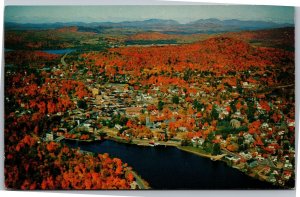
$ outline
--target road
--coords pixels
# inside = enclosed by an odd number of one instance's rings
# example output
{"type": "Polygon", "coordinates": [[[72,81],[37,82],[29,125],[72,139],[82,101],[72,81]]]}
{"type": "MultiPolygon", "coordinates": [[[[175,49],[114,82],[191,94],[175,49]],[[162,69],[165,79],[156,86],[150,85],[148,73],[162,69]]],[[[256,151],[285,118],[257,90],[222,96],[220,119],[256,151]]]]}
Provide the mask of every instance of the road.
{"type": "Polygon", "coordinates": [[[202,157],[210,158],[210,159],[215,161],[218,160],[222,159],[223,157],[227,155],[228,154],[214,155],[203,153],[197,152],[186,148],[183,146],[177,146],[178,149],[188,152],[195,154],[202,157]]]}
{"type": "Polygon", "coordinates": [[[66,62],[65,61],[65,57],[70,53],[66,53],[61,59],[61,62],[63,66],[67,66],[66,62]]]}
{"type": "Polygon", "coordinates": [[[59,137],[54,140],[56,142],[60,142],[61,140],[65,139],[65,136],[61,136],[59,137]]]}

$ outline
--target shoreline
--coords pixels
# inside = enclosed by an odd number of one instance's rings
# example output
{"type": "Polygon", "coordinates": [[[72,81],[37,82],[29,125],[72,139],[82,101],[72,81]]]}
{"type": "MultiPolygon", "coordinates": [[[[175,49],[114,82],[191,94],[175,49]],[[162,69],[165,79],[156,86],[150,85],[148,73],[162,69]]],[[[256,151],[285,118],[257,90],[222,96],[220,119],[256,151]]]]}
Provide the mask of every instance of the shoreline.
{"type": "MultiPolygon", "coordinates": [[[[166,146],[174,147],[182,151],[183,151],[196,155],[200,157],[212,159],[210,160],[215,161],[220,161],[225,162],[228,166],[237,170],[248,176],[261,181],[266,182],[279,187],[282,187],[282,189],[285,189],[285,186],[283,186],[267,181],[263,175],[259,173],[257,173],[257,177],[256,178],[254,174],[255,172],[254,171],[248,172],[243,171],[238,165],[228,165],[228,163],[223,159],[227,154],[216,155],[212,155],[208,153],[203,153],[189,149],[189,146],[182,146],[177,143],[177,144],[170,142],[172,143],[163,142],[159,142],[159,145],[155,145],[158,146],[163,146],[168,147],[166,146]]],[[[149,144],[150,140],[141,140],[135,139],[129,142],[121,138],[117,138],[113,136],[107,136],[103,139],[105,140],[109,140],[114,141],[118,143],[120,143],[138,146],[150,147],[154,147],[149,144]]],[[[89,142],[93,142],[98,141],[100,140],[93,140],[89,142]]],[[[139,176],[136,172],[135,174],[139,177],[139,176]]],[[[140,178],[143,180],[141,177],[140,178]]]]}
{"type": "Polygon", "coordinates": [[[80,142],[90,143],[93,142],[101,141],[104,139],[97,139],[91,140],[93,139],[89,140],[85,140],[77,139],[68,138],[65,138],[61,140],[66,140],[80,142]]]}
{"type": "Polygon", "coordinates": [[[135,181],[139,187],[140,190],[148,190],[152,188],[150,187],[148,182],[143,179],[137,172],[131,169],[127,169],[127,173],[132,173],[135,178],[135,181]]]}
{"type": "MultiPolygon", "coordinates": [[[[199,156],[204,158],[208,158],[212,160],[213,161],[221,161],[228,165],[230,167],[235,169],[239,171],[248,176],[261,181],[266,182],[279,187],[282,187],[282,189],[285,189],[285,186],[275,184],[266,180],[265,176],[259,173],[257,173],[258,177],[255,177],[254,173],[256,173],[254,171],[248,172],[243,171],[238,165],[230,165],[224,160],[222,159],[228,154],[215,155],[215,156],[208,153],[201,153],[196,151],[190,150],[184,146],[174,144],[170,144],[166,143],[161,144],[161,142],[159,142],[160,144],[156,146],[166,146],[175,147],[180,150],[183,151],[199,156]]],[[[152,140],[144,140],[144,144],[139,144],[135,143],[138,141],[133,141],[132,139],[131,143],[126,141],[122,139],[118,139],[112,136],[107,136],[105,139],[114,141],[120,143],[129,144],[139,146],[143,146],[154,147],[146,143],[152,140]]]]}
{"type": "MultiPolygon", "coordinates": [[[[128,173],[132,173],[135,179],[135,181],[139,188],[139,189],[143,190],[150,189],[152,188],[150,187],[148,182],[141,177],[137,172],[132,169],[132,167],[126,167],[125,176],[128,173]]],[[[103,141],[101,140],[91,140],[87,141],[85,140],[81,140],[71,139],[65,138],[65,140],[67,140],[81,142],[91,143],[89,142],[103,141]]],[[[82,150],[79,151],[85,154],[94,154],[94,152],[82,150]]]]}
{"type": "Polygon", "coordinates": [[[184,147],[186,146],[177,146],[178,149],[184,151],[197,155],[202,157],[209,158],[213,161],[221,160],[223,157],[227,155],[227,154],[216,155],[212,155],[207,153],[206,155],[206,153],[202,153],[190,150],[186,148],[184,147]]]}

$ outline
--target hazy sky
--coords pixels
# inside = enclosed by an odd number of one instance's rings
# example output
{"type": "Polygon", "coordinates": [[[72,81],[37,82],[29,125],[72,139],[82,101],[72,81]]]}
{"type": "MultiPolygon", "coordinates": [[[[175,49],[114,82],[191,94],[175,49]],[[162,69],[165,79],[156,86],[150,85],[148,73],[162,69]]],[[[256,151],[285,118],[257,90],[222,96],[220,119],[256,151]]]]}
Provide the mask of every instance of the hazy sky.
{"type": "Polygon", "coordinates": [[[164,6],[160,5],[154,6],[132,6],[126,5],[128,6],[9,6],[5,8],[5,21],[8,22],[31,23],[74,22],[98,22],[109,21],[114,22],[151,19],[171,19],[176,20],[181,23],[184,23],[200,19],[214,18],[223,19],[257,20],[272,21],[282,23],[294,23],[294,7],[266,6],[244,6],[222,5],[206,5],[164,6]]]}

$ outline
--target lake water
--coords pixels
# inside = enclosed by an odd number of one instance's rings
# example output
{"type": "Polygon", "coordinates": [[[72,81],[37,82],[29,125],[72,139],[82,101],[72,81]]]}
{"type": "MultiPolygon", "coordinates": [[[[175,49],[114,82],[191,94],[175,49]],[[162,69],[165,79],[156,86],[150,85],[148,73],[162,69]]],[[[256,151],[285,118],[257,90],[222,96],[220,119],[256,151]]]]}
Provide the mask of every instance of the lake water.
{"type": "MultiPolygon", "coordinates": [[[[59,55],[72,52],[76,51],[76,49],[52,49],[54,50],[51,49],[47,50],[39,50],[50,54],[57,54],[59,55]]],[[[5,52],[17,51],[19,50],[9,49],[5,49],[5,52]]]]}
{"type": "Polygon", "coordinates": [[[13,49],[4,49],[5,52],[15,51],[13,49]]]}
{"type": "Polygon", "coordinates": [[[57,49],[55,50],[41,50],[44,52],[51,54],[58,54],[59,55],[72,52],[76,51],[76,49],[57,49]]]}
{"type": "Polygon", "coordinates": [[[89,143],[69,141],[64,140],[63,143],[65,143],[71,147],[78,147],[82,150],[98,153],[108,153],[113,157],[117,157],[121,159],[129,165],[144,179],[149,182],[151,188],[156,189],[276,189],[277,187],[269,183],[260,181],[246,175],[241,172],[226,165],[225,162],[219,161],[211,161],[210,159],[197,156],[193,154],[180,150],[175,147],[166,147],[162,146],[150,147],[145,147],[120,143],[108,140],[89,143]]]}

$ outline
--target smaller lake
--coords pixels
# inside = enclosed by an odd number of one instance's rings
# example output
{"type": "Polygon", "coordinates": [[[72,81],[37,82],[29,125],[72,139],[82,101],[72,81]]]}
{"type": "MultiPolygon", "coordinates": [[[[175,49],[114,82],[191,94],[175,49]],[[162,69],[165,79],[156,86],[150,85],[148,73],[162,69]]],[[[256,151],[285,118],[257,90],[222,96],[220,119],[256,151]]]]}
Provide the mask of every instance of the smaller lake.
{"type": "Polygon", "coordinates": [[[4,49],[5,52],[15,51],[13,49],[4,49]]]}
{"type": "Polygon", "coordinates": [[[210,159],[201,157],[178,149],[175,147],[166,147],[162,146],[150,147],[146,147],[120,143],[109,140],[99,141],[88,143],[63,140],[62,142],[71,147],[80,147],[81,150],[97,153],[108,153],[113,157],[117,157],[130,166],[150,184],[151,188],[156,189],[277,189],[279,188],[269,183],[258,180],[248,176],[236,169],[229,167],[225,162],[219,161],[211,161],[210,159]]]}
{"type": "MultiPolygon", "coordinates": [[[[38,51],[47,52],[45,53],[54,54],[61,55],[67,53],[73,52],[77,50],[75,49],[49,49],[47,50],[36,50],[38,51]]],[[[9,49],[4,49],[5,52],[17,51],[19,50],[9,49]]]]}
{"type": "Polygon", "coordinates": [[[44,52],[51,54],[58,54],[59,55],[72,52],[76,51],[76,49],[56,49],[54,50],[41,50],[44,52]]]}

